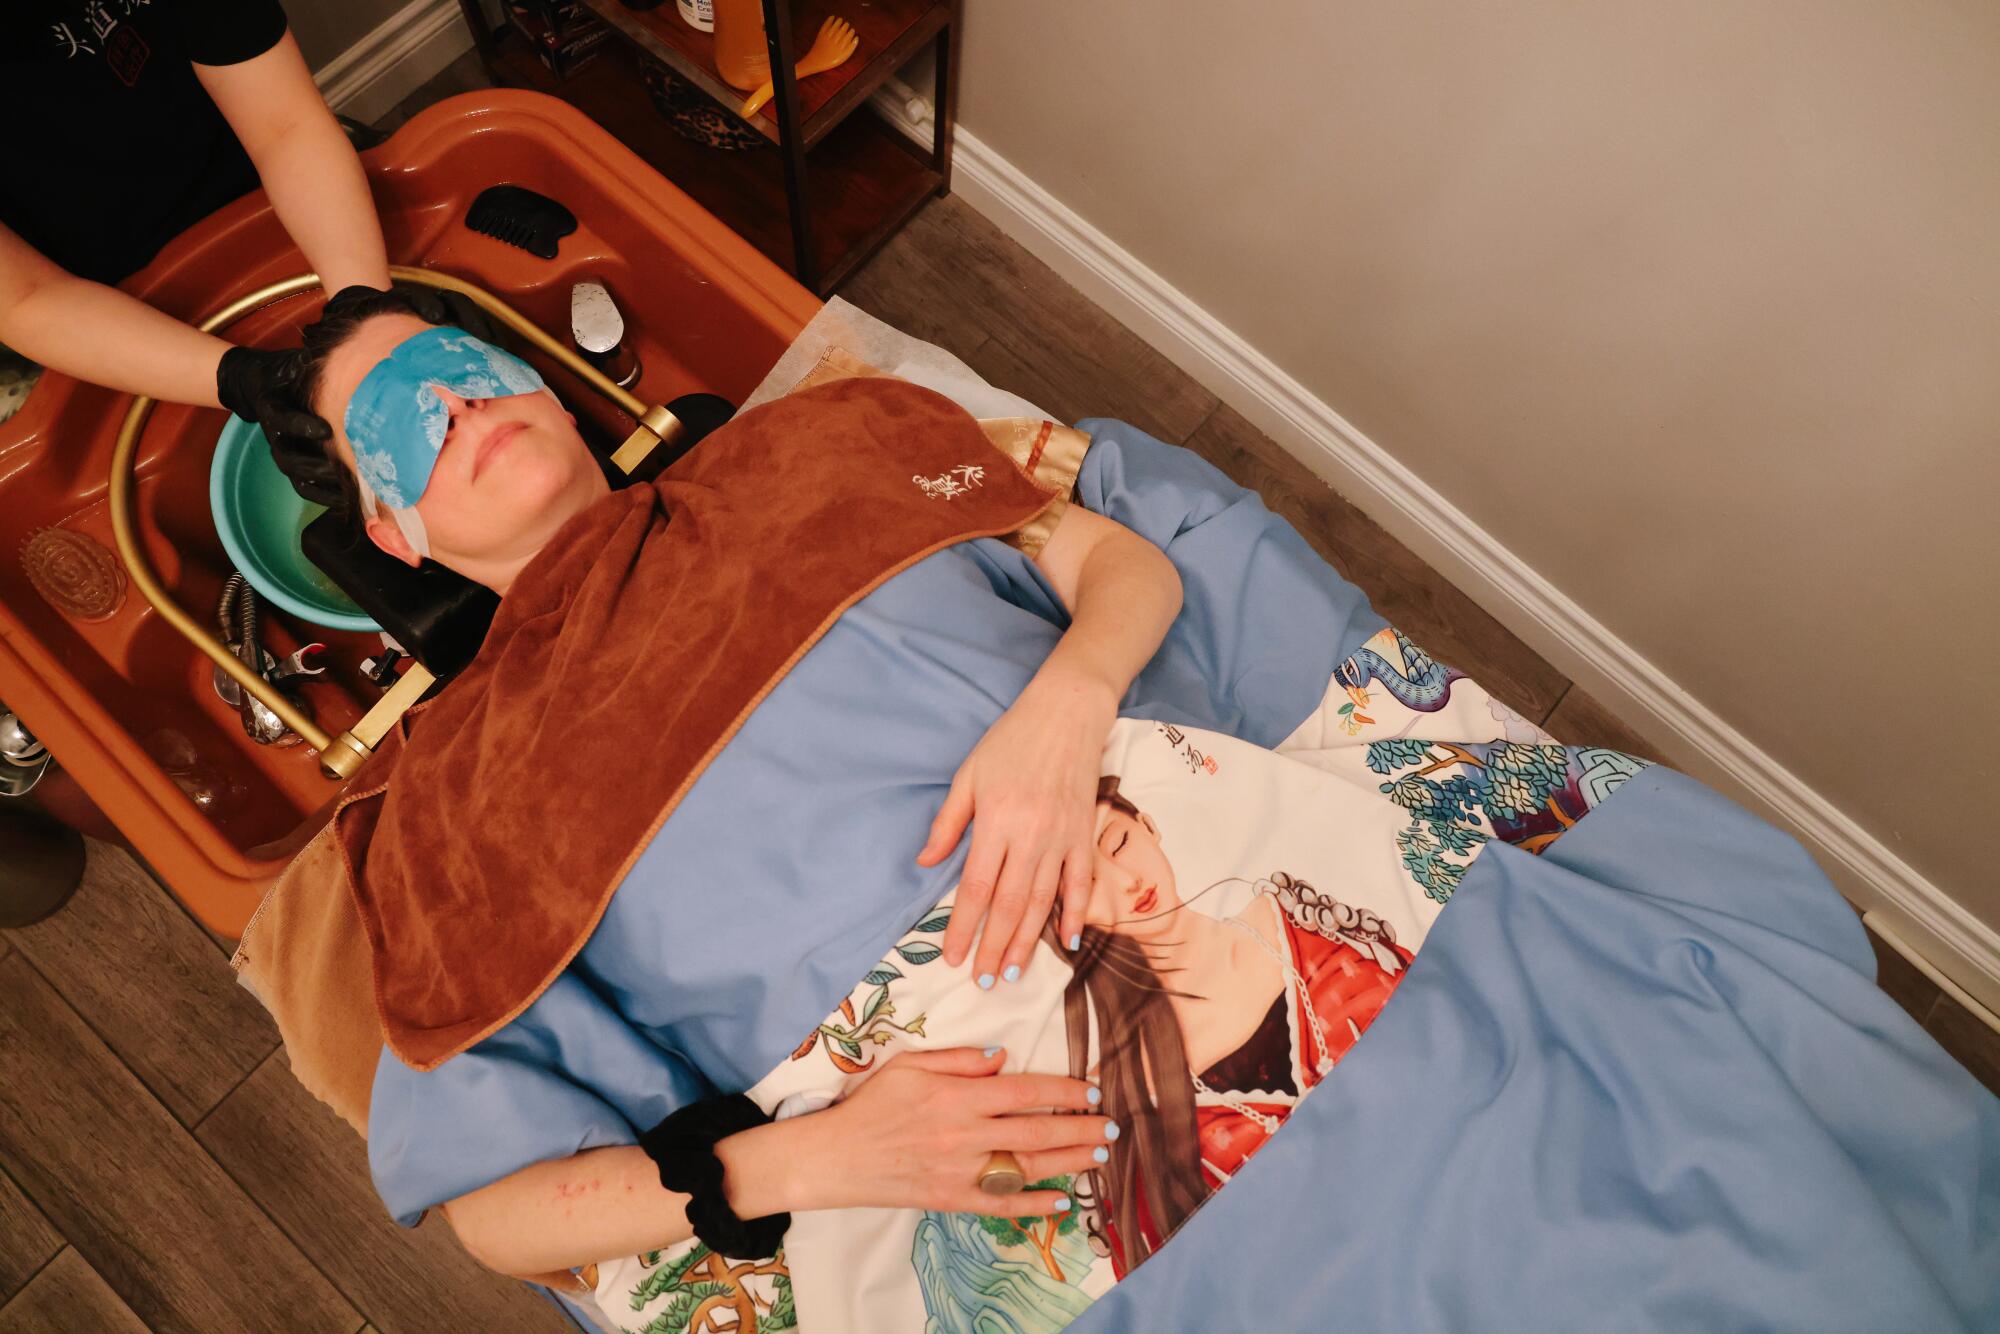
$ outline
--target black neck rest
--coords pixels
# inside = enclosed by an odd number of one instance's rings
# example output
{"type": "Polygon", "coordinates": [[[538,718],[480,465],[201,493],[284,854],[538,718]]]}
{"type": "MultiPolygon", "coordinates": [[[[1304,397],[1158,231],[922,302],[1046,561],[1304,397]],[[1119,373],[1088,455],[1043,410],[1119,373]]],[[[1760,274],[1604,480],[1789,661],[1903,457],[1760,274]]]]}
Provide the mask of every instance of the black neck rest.
{"type": "MultiPolygon", "coordinates": [[[[300,536],[303,553],[413,657],[443,681],[473,661],[500,602],[494,592],[428,559],[414,570],[378,549],[352,519],[330,510],[307,524],[300,536]]],[[[658,448],[627,478],[613,478],[614,486],[650,480],[735,413],[733,405],[716,395],[691,393],[667,404],[686,429],[672,446],[658,448]]]]}

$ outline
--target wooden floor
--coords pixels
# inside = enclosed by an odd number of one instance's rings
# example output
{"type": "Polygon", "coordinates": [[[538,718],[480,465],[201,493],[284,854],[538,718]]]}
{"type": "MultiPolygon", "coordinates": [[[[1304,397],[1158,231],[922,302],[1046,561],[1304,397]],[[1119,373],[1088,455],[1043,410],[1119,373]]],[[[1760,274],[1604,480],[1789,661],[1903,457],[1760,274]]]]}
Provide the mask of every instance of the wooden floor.
{"type": "MultiPolygon", "coordinates": [[[[407,1234],[387,1221],[369,1183],[363,1144],[289,1077],[274,1028],[251,998],[233,984],[223,943],[211,938],[123,851],[94,844],[86,883],[68,910],[35,927],[0,934],[0,1333],[143,1330],[225,1332],[562,1331],[570,1325],[517,1284],[484,1273],[461,1252],[439,1219],[407,1234]]],[[[1649,753],[1650,747],[1463,595],[1246,422],[955,199],[935,201],[844,289],[850,301],[958,354],[994,383],[1027,396],[1059,417],[1118,416],[1164,440],[1183,443],[1261,493],[1400,628],[1565,740],[1649,753]]],[[[1882,984],[1958,1058],[2000,1092],[2000,1041],[1893,954],[1884,960],[1882,984]]],[[[478,85],[475,66],[450,69],[415,101],[478,85]]]]}

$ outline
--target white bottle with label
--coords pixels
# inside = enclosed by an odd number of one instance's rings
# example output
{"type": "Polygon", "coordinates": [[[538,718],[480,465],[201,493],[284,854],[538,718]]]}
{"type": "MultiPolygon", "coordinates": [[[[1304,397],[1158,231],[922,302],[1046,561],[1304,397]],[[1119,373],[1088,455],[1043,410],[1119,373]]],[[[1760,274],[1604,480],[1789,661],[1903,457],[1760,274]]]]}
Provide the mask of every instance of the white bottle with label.
{"type": "Polygon", "coordinates": [[[682,17],[693,27],[704,32],[713,30],[713,0],[677,0],[678,9],[682,17]]]}

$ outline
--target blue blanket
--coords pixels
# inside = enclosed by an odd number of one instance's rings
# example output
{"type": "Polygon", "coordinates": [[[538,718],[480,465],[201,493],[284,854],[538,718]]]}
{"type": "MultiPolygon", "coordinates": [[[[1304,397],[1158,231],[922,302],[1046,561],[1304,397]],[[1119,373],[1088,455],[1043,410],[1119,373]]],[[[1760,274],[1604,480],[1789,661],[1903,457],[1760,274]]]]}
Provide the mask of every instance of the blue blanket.
{"type": "Polygon", "coordinates": [[[1495,844],[1472,866],[1393,1001],[1328,1084],[1302,1103],[1289,1125],[1174,1238],[1190,1262],[1141,1266],[1070,1328],[1076,1331],[1239,1328],[1247,1310],[1268,1330],[1989,1330],[2000,1328],[2000,1105],[1873,984],[1873,959],[1858,921],[1795,842],[1684,776],[1650,767],[1538,857],[1495,844]]]}
{"type": "MultiPolygon", "coordinates": [[[[1334,1075],[1169,1244],[1187,1263],[1138,1266],[1072,1328],[1412,1329],[1691,1328],[1907,1329],[2000,1327],[2000,1109],[1872,984],[1872,960],[1857,921],[1795,843],[1689,780],[1653,768],[1632,779],[1539,857],[1496,843],[1471,865],[1394,998],[1334,1075]]],[[[427,1075],[384,1057],[376,1078],[369,1148],[379,1190],[399,1221],[529,1164],[633,1138],[686,1100],[755,1084],[955,882],[960,862],[920,871],[912,858],[956,765],[1034,671],[1066,621],[1035,567],[1005,545],[982,541],[941,553],[876,590],[807,655],[712,765],[618,891],[603,925],[567,975],[507,1030],[427,1075]]],[[[1195,457],[1114,422],[1092,421],[1080,499],[1162,545],[1183,575],[1187,608],[1123,710],[1275,745],[1319,707],[1329,680],[1383,624],[1279,519],[1195,457]]]]}

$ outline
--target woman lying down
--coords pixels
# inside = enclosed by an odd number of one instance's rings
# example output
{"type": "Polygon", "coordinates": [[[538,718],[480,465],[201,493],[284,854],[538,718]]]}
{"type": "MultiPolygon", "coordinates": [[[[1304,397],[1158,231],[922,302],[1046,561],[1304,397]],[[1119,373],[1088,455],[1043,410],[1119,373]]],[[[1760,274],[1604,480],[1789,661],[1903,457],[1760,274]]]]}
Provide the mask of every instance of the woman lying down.
{"type": "Polygon", "coordinates": [[[1877,991],[1858,924],[1795,844],[1688,780],[1608,750],[1565,748],[1391,630],[1280,521],[1193,457],[1116,423],[977,422],[937,393],[829,361],[788,396],[740,415],[654,482],[611,494],[567,415],[526,364],[387,304],[311,333],[311,389],[377,544],[412,563],[426,554],[503,594],[480,658],[386,747],[253,923],[239,961],[278,1014],[300,1074],[366,1129],[378,1189],[401,1222],[441,1207],[471,1252],[503,1273],[580,1275],[608,1321],[629,1330],[871,1330],[1970,1327],[2000,1314],[2000,1122],[1992,1100],[1877,991]],[[373,988],[337,967],[346,933],[373,988]]]}

